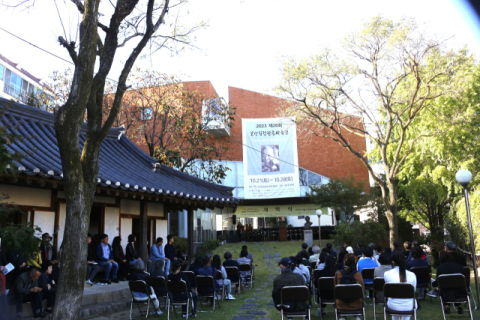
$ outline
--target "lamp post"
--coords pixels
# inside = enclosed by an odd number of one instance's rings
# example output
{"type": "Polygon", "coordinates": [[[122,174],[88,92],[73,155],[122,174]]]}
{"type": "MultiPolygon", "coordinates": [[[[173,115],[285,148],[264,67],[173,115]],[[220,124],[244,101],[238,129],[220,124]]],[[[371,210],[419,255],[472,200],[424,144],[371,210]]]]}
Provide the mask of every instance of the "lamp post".
{"type": "Polygon", "coordinates": [[[476,289],[477,295],[477,301],[480,301],[479,296],[479,292],[478,279],[476,259],[475,250],[474,240],[473,236],[471,218],[468,192],[467,187],[472,179],[472,174],[467,170],[461,169],[456,174],[456,178],[457,182],[463,186],[465,198],[466,208],[470,238],[471,250],[472,257],[474,270],[476,289]]]}
{"type": "Polygon", "coordinates": [[[316,212],[317,217],[318,217],[319,233],[319,247],[322,248],[321,243],[321,220],[322,210],[320,209],[319,208],[316,212]]]}

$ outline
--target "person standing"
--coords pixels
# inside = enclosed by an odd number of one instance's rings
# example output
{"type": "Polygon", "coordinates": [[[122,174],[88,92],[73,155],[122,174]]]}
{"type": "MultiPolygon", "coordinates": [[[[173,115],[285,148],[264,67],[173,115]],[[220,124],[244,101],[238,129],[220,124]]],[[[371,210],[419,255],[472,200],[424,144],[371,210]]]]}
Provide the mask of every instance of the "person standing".
{"type": "Polygon", "coordinates": [[[56,283],[58,282],[59,273],[60,271],[58,265],[58,263],[55,252],[54,252],[52,244],[51,245],[52,237],[48,234],[50,233],[44,233],[42,236],[42,244],[40,248],[41,250],[42,260],[43,262],[48,261],[50,261],[52,265],[52,271],[49,277],[56,283]]]}
{"type": "Polygon", "coordinates": [[[104,280],[100,282],[103,284],[111,284],[111,282],[119,283],[119,281],[117,278],[118,264],[114,261],[113,252],[112,248],[108,242],[108,235],[103,234],[100,238],[101,242],[97,247],[97,261],[99,266],[105,268],[105,273],[104,280]],[[112,279],[110,282],[110,272],[112,272],[112,279]]]}
{"type": "Polygon", "coordinates": [[[87,284],[91,286],[93,285],[92,281],[95,276],[97,273],[99,268],[98,264],[94,261],[93,252],[93,245],[91,244],[92,240],[92,235],[89,233],[87,237],[87,245],[88,243],[87,252],[87,265],[86,284],[87,284]]]}
{"type": "MultiPolygon", "coordinates": [[[[171,262],[172,263],[174,262],[172,261],[178,260],[175,253],[176,253],[173,243],[174,243],[174,236],[172,235],[168,235],[167,238],[167,244],[166,244],[164,249],[165,253],[165,257],[167,258],[167,263],[169,267],[171,262]]],[[[169,272],[169,268],[166,268],[166,273],[168,276],[169,272]]]]}

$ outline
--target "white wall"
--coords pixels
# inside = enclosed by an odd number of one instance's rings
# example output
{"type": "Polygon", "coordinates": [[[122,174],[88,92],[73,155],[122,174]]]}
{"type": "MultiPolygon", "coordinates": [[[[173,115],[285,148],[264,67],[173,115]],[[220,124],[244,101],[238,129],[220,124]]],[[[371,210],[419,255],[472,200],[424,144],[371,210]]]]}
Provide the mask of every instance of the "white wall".
{"type": "MultiPolygon", "coordinates": [[[[287,217],[287,223],[292,225],[294,227],[303,227],[306,221],[305,219],[300,219],[299,220],[297,216],[290,216],[292,217],[287,217]]],[[[327,215],[321,215],[321,225],[324,226],[332,226],[332,218],[330,208],[329,210],[329,214],[327,215]]],[[[313,222],[312,227],[318,227],[318,219],[317,215],[309,215],[310,219],[310,222],[313,222]]],[[[334,220],[335,222],[335,217],[334,220]]]]}
{"type": "Polygon", "coordinates": [[[112,243],[114,238],[115,237],[119,235],[117,228],[119,228],[119,208],[113,207],[105,207],[105,232],[109,237],[109,242],[112,243]]]}
{"type": "Polygon", "coordinates": [[[32,188],[19,186],[9,185],[0,184],[0,194],[6,193],[10,198],[4,201],[12,204],[29,206],[46,207],[51,207],[51,190],[47,189],[32,188]]]}
{"type": "Polygon", "coordinates": [[[60,248],[63,241],[64,232],[65,228],[66,210],[66,203],[60,203],[59,206],[59,226],[60,228],[58,234],[58,246],[57,250],[60,248]]]}
{"type": "Polygon", "coordinates": [[[122,244],[125,250],[128,243],[128,234],[129,236],[132,232],[132,219],[130,218],[121,218],[121,232],[122,244]]]}
{"type": "MultiPolygon", "coordinates": [[[[166,238],[168,234],[168,221],[166,220],[158,220],[157,218],[156,223],[156,234],[157,238],[161,236],[164,240],[164,244],[166,244],[166,238]]],[[[156,239],[153,240],[156,241],[156,239]]]]}
{"type": "Polygon", "coordinates": [[[41,229],[41,233],[36,236],[40,236],[39,237],[44,233],[48,233],[53,237],[55,218],[55,212],[51,211],[35,211],[34,214],[34,225],[39,227],[41,229]]]}

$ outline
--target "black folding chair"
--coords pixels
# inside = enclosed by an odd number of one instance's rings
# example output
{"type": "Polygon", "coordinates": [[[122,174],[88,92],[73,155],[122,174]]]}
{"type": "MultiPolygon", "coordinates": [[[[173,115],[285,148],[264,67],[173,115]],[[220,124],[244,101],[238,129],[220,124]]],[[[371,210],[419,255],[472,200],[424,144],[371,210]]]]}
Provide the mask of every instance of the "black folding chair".
{"type": "Polygon", "coordinates": [[[475,308],[474,310],[477,310],[477,306],[476,301],[473,294],[470,283],[471,276],[471,272],[469,267],[464,267],[463,274],[465,277],[465,279],[467,287],[467,291],[470,295],[472,301],[473,299],[475,308]]]}
{"type": "Polygon", "coordinates": [[[309,302],[310,298],[310,294],[309,290],[307,286],[287,286],[282,288],[281,295],[281,306],[280,304],[282,320],[284,319],[284,316],[288,318],[299,317],[310,320],[310,306],[309,302]],[[295,306],[300,302],[305,303],[305,310],[290,310],[292,302],[295,306]]]}
{"type": "Polygon", "coordinates": [[[385,299],[377,299],[377,295],[376,297],[377,292],[381,292],[383,293],[385,281],[383,277],[375,277],[373,283],[373,306],[374,316],[374,320],[376,320],[376,305],[379,304],[383,305],[385,299]]]}
{"type": "Polygon", "coordinates": [[[384,319],[387,320],[387,315],[392,316],[413,316],[415,320],[416,320],[416,309],[415,290],[414,286],[409,283],[386,283],[383,290],[384,292],[384,319]],[[398,311],[391,309],[387,307],[387,302],[389,298],[404,299],[412,299],[412,303],[413,305],[412,310],[398,311]]]}
{"type": "MultiPolygon", "coordinates": [[[[197,275],[195,279],[196,281],[198,299],[203,298],[209,298],[213,299],[212,303],[213,307],[212,311],[216,310],[215,309],[215,304],[217,300],[217,294],[215,286],[215,281],[212,276],[197,275]],[[213,292],[207,292],[211,289],[209,288],[213,288],[213,292]]],[[[221,308],[220,303],[220,301],[218,301],[218,305],[220,309],[221,308]]],[[[202,307],[203,303],[201,302],[202,307]]]]}
{"type": "Polygon", "coordinates": [[[184,274],[188,277],[192,290],[196,291],[195,274],[193,271],[183,271],[184,274]]]}
{"type": "Polygon", "coordinates": [[[242,286],[242,282],[238,268],[234,266],[226,266],[225,269],[227,274],[227,278],[231,280],[231,284],[232,286],[235,285],[237,286],[238,294],[240,294],[242,290],[243,292],[242,286]],[[233,280],[233,279],[237,279],[238,280],[233,280]]]}
{"type": "Polygon", "coordinates": [[[224,301],[225,296],[226,286],[224,282],[223,276],[222,272],[218,271],[216,277],[216,281],[222,280],[220,281],[222,281],[221,290],[222,297],[222,301],[224,301]]]}
{"type": "Polygon", "coordinates": [[[151,293],[151,292],[148,286],[145,281],[139,280],[137,281],[129,281],[129,287],[132,298],[131,303],[130,315],[130,319],[132,319],[132,314],[133,306],[134,302],[137,306],[141,316],[143,317],[143,314],[140,308],[139,304],[143,304],[147,301],[147,309],[145,317],[146,318],[148,317],[151,299],[150,297],[151,293]],[[137,293],[143,293],[147,295],[146,297],[140,297],[134,296],[135,291],[137,293]]]}
{"type": "MultiPolygon", "coordinates": [[[[165,278],[160,276],[158,277],[151,277],[152,281],[152,287],[154,290],[157,288],[165,288],[166,292],[167,291],[166,282],[165,278]]],[[[167,306],[168,300],[168,296],[167,292],[163,293],[155,291],[156,297],[157,295],[157,299],[162,298],[166,299],[165,300],[165,307],[167,306]]]]}
{"type": "Polygon", "coordinates": [[[332,299],[331,293],[333,293],[335,289],[335,286],[334,277],[322,277],[318,279],[318,281],[316,287],[318,291],[316,299],[319,305],[319,310],[320,318],[321,320],[323,319],[322,308],[322,304],[331,305],[335,305],[335,299],[332,299]]]}
{"type": "Polygon", "coordinates": [[[374,279],[374,274],[375,268],[363,268],[361,272],[362,277],[364,280],[365,291],[366,290],[373,290],[373,283],[369,284],[367,284],[365,283],[365,279],[374,279]]]}
{"type": "MultiPolygon", "coordinates": [[[[467,287],[464,275],[462,274],[449,274],[447,275],[440,275],[437,280],[438,280],[438,287],[440,291],[444,290],[448,290],[463,289],[468,290],[467,287]]],[[[451,301],[443,301],[441,293],[440,296],[440,298],[443,316],[444,320],[446,320],[444,309],[444,305],[448,304],[463,303],[468,304],[469,313],[470,315],[470,319],[473,320],[473,318],[470,301],[470,297],[467,290],[465,296],[466,297],[457,297],[451,301]]]]}
{"type": "MultiPolygon", "coordinates": [[[[318,292],[317,287],[318,283],[315,283],[315,279],[319,278],[316,276],[323,270],[318,270],[314,269],[313,272],[312,278],[314,279],[313,282],[313,290],[314,294],[317,294],[318,292]]],[[[315,303],[318,299],[317,296],[316,298],[315,296],[315,303]]]]}
{"type": "Polygon", "coordinates": [[[175,306],[186,306],[186,317],[188,320],[190,302],[193,311],[194,308],[193,301],[189,292],[188,291],[188,287],[185,281],[182,280],[173,282],[171,281],[166,282],[168,295],[167,304],[167,319],[169,319],[169,313],[172,306],[174,312],[176,318],[177,316],[175,306]],[[188,298],[179,300],[174,299],[174,295],[178,295],[187,293],[188,298]]]}
{"type": "Polygon", "coordinates": [[[252,266],[249,264],[240,264],[238,268],[238,271],[241,272],[250,272],[250,275],[245,277],[244,278],[242,281],[245,286],[249,284],[250,286],[249,285],[250,290],[254,286],[252,273],[252,266]]]}
{"type": "Polygon", "coordinates": [[[365,303],[364,298],[363,287],[359,284],[340,284],[335,286],[334,292],[335,302],[335,312],[336,320],[340,317],[355,316],[361,316],[365,320],[365,303]],[[342,310],[337,308],[336,300],[356,300],[361,298],[362,304],[362,308],[354,310],[342,310]]]}
{"type": "MultiPolygon", "coordinates": [[[[430,278],[431,278],[431,267],[425,266],[423,267],[413,267],[409,270],[412,272],[416,275],[417,283],[416,287],[417,291],[420,288],[425,288],[424,293],[424,298],[427,291],[428,290],[432,290],[430,278]]],[[[432,297],[430,297],[430,301],[432,301],[432,297]]]]}

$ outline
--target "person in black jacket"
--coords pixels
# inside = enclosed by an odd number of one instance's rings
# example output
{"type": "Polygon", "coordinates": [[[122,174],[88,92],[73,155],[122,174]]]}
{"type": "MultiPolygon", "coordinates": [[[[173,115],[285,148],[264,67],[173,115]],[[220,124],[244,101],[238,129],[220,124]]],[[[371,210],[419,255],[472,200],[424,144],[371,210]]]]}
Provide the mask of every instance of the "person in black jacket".
{"type": "Polygon", "coordinates": [[[87,284],[91,286],[93,285],[92,281],[96,274],[97,274],[99,267],[97,263],[95,262],[94,253],[93,247],[91,243],[92,241],[92,235],[89,233],[87,237],[87,241],[88,245],[87,250],[87,265],[86,284],[87,284]]]}
{"type": "MultiPolygon", "coordinates": [[[[330,255],[325,258],[325,265],[323,269],[315,274],[314,284],[318,289],[318,279],[324,277],[334,277],[337,270],[336,265],[336,257],[330,255]]],[[[321,294],[322,299],[334,299],[334,292],[332,291],[322,291],[322,296],[321,294]]],[[[324,310],[326,306],[326,304],[322,304],[321,308],[323,316],[327,314],[324,310]]]]}
{"type": "MultiPolygon", "coordinates": [[[[232,259],[232,254],[228,251],[226,251],[224,255],[225,262],[224,260],[223,265],[225,267],[237,267],[238,269],[239,265],[238,262],[236,260],[232,259]]],[[[238,282],[238,280],[239,280],[237,276],[228,276],[228,280],[229,279],[233,282],[238,282]]]]}
{"type": "Polygon", "coordinates": [[[47,308],[44,312],[45,314],[49,314],[53,313],[53,309],[55,300],[56,290],[49,276],[51,275],[53,267],[52,263],[47,260],[42,263],[42,272],[38,280],[38,285],[42,288],[43,298],[47,298],[47,308]]]}
{"type": "MultiPolygon", "coordinates": [[[[441,264],[437,269],[437,278],[441,275],[454,274],[463,274],[463,266],[460,265],[454,262],[454,258],[450,252],[444,251],[440,253],[440,260],[441,264]]],[[[444,301],[452,301],[456,298],[463,298],[467,296],[466,288],[462,288],[460,289],[441,289],[440,293],[444,301]]],[[[445,313],[450,315],[450,308],[449,304],[445,304],[445,313]]],[[[455,304],[458,308],[458,314],[463,314],[463,310],[460,304],[455,304]]],[[[438,286],[438,279],[432,283],[433,288],[438,286]]],[[[431,293],[426,294],[432,297],[439,297],[431,293]]]]}
{"type": "Polygon", "coordinates": [[[15,281],[8,294],[9,297],[15,301],[16,307],[16,312],[17,316],[16,319],[21,319],[21,316],[23,307],[23,303],[30,302],[33,312],[35,318],[43,318],[47,316],[46,314],[42,313],[42,302],[43,298],[42,291],[43,290],[38,284],[38,279],[40,276],[41,272],[38,268],[34,267],[30,268],[29,272],[23,272],[15,281]]]}
{"type": "Polygon", "coordinates": [[[203,266],[201,260],[202,262],[202,258],[200,257],[196,257],[193,263],[188,267],[188,271],[192,271],[195,275],[198,275],[198,269],[202,267],[203,266]]]}
{"type": "Polygon", "coordinates": [[[52,265],[53,270],[49,277],[56,283],[58,282],[59,273],[60,271],[58,266],[58,262],[56,258],[56,254],[51,243],[50,242],[52,241],[52,237],[48,233],[44,233],[43,235],[42,233],[42,243],[40,247],[42,259],[43,263],[45,261],[50,261],[52,265]]]}
{"type": "Polygon", "coordinates": [[[355,249],[354,253],[356,257],[362,256],[363,254],[363,246],[362,242],[358,242],[357,245],[357,249],[355,249]]]}
{"type": "Polygon", "coordinates": [[[122,281],[126,280],[128,278],[132,268],[134,264],[137,260],[135,260],[128,262],[123,250],[123,248],[121,245],[121,237],[117,236],[116,236],[113,241],[112,243],[113,255],[115,262],[117,262],[119,270],[118,269],[119,275],[119,280],[122,281]]]}
{"type": "Polygon", "coordinates": [[[27,263],[28,259],[24,252],[20,250],[12,248],[12,249],[7,250],[6,257],[6,264],[10,263],[16,268],[6,275],[6,288],[7,290],[11,288],[11,286],[15,280],[20,274],[29,270],[27,263]]]}
{"type": "MultiPolygon", "coordinates": [[[[188,292],[181,294],[175,294],[172,296],[173,300],[185,300],[189,298],[193,300],[194,304],[194,308],[189,316],[196,317],[197,309],[198,296],[197,296],[196,292],[192,291],[189,281],[188,277],[182,272],[181,273],[181,268],[182,264],[180,260],[176,260],[172,262],[172,268],[171,266],[172,272],[168,276],[168,280],[172,282],[184,281],[186,284],[188,292]]],[[[184,315],[186,314],[186,306],[182,306],[182,310],[184,315]]]]}
{"type": "Polygon", "coordinates": [[[450,252],[453,257],[455,263],[456,263],[462,266],[462,267],[466,267],[467,266],[465,257],[461,255],[456,252],[457,247],[455,243],[452,241],[448,241],[445,245],[445,251],[450,252]]]}
{"type": "MultiPolygon", "coordinates": [[[[147,285],[148,289],[150,292],[150,297],[155,307],[157,315],[161,315],[163,313],[159,307],[159,302],[152,286],[152,280],[149,274],[145,272],[145,265],[142,260],[138,260],[133,266],[133,270],[131,274],[131,280],[139,280],[144,281],[147,285]]],[[[147,294],[139,292],[134,292],[134,296],[141,298],[146,298],[147,294]]]]}
{"type": "Polygon", "coordinates": [[[126,248],[126,259],[128,263],[133,264],[135,260],[141,260],[136,250],[135,245],[136,237],[132,234],[131,233],[128,237],[128,242],[129,242],[126,248]]]}
{"type": "Polygon", "coordinates": [[[167,243],[164,248],[166,258],[167,257],[173,263],[174,260],[178,260],[177,256],[176,258],[176,253],[175,249],[173,245],[174,241],[174,239],[173,235],[168,235],[167,238],[167,243]]]}

